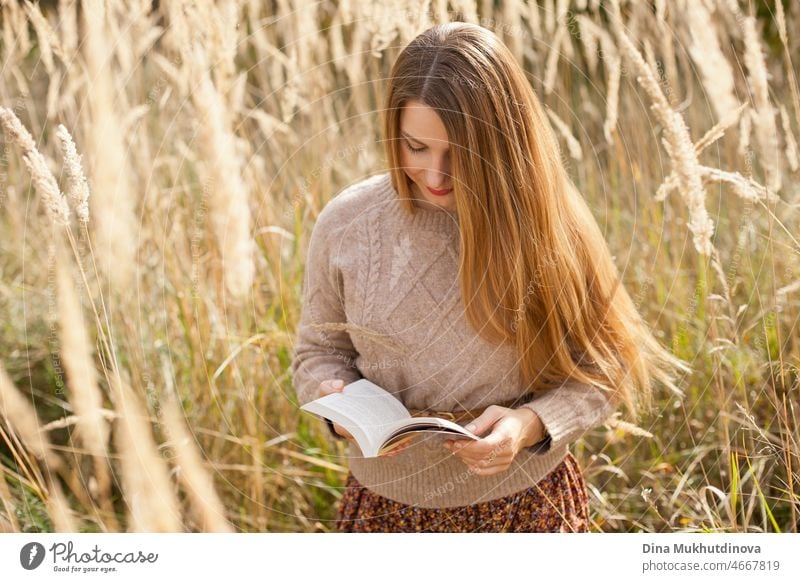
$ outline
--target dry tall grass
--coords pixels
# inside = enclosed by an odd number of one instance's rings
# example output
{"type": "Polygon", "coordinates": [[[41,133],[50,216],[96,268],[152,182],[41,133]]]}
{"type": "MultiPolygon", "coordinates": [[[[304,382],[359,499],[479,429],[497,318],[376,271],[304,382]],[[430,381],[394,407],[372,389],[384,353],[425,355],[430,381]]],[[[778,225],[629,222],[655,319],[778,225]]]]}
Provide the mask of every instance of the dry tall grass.
{"type": "Polygon", "coordinates": [[[325,426],[299,413],[287,373],[300,306],[304,252],[315,216],[342,186],[383,168],[378,118],[387,74],[401,47],[430,24],[458,18],[491,27],[524,65],[565,149],[564,158],[615,252],[620,271],[643,316],[678,356],[694,365],[681,399],[665,391],[658,400],[662,412],[638,427],[618,418],[573,446],[589,482],[595,529],[606,531],[798,531],[800,436],[798,425],[800,272],[798,150],[800,95],[793,59],[800,53],[800,4],[737,0],[569,1],[382,0],[377,2],[174,1],[157,3],[120,0],[39,4],[0,0],[0,131],[5,140],[0,163],[0,531],[328,531],[347,466],[340,443],[329,440],[325,426]]]}

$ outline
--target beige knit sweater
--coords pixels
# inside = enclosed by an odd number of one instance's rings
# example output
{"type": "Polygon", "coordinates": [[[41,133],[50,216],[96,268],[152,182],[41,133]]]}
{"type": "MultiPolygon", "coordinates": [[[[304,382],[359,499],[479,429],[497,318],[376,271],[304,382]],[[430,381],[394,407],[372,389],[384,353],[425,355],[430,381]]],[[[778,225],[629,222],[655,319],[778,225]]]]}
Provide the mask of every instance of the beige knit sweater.
{"type": "Polygon", "coordinates": [[[412,445],[394,457],[364,458],[356,444],[349,444],[349,468],[362,485],[381,495],[406,504],[424,507],[457,507],[500,498],[533,486],[564,460],[568,445],[609,417],[614,409],[603,391],[571,381],[531,400],[522,393],[514,346],[493,346],[475,334],[466,321],[457,277],[459,261],[458,215],[422,201],[413,215],[402,206],[387,172],[356,182],[326,203],[311,234],[304,277],[304,300],[291,369],[300,406],[318,397],[319,383],[327,379],[341,379],[348,383],[364,377],[394,394],[407,408],[452,411],[477,408],[521,398],[542,420],[551,438],[519,452],[506,472],[488,476],[473,474],[462,460],[444,448],[441,434],[418,435],[412,445]],[[314,324],[341,324],[319,328],[314,324]]]}

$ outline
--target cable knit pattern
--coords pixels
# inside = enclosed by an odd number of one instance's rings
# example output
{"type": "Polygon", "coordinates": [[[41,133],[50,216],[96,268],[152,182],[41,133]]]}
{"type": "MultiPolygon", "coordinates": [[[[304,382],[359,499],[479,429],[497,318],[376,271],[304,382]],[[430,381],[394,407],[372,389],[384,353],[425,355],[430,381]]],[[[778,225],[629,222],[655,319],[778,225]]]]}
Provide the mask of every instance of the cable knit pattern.
{"type": "Polygon", "coordinates": [[[365,459],[356,444],[348,445],[349,468],[362,485],[397,502],[424,507],[457,507],[492,500],[527,489],[544,477],[566,457],[568,445],[608,418],[615,408],[602,391],[570,380],[553,390],[532,397],[522,389],[514,346],[489,344],[473,331],[466,320],[458,279],[460,241],[457,213],[422,202],[413,214],[404,209],[387,172],[354,183],[329,201],[320,214],[310,237],[303,285],[304,301],[290,370],[300,406],[318,397],[319,382],[339,378],[348,383],[364,377],[387,389],[409,408],[456,411],[516,400],[518,406],[528,407],[539,415],[552,438],[520,451],[507,471],[486,477],[472,474],[463,462],[443,448],[444,436],[437,434],[418,435],[412,445],[397,456],[365,459]]]}
{"type": "Polygon", "coordinates": [[[359,269],[364,271],[367,283],[363,291],[365,294],[365,299],[362,310],[364,314],[370,314],[374,312],[375,306],[375,297],[378,285],[377,280],[380,274],[381,269],[382,249],[382,238],[380,235],[380,229],[378,213],[373,211],[369,214],[368,221],[368,236],[369,252],[362,255],[359,264],[359,269]]]}

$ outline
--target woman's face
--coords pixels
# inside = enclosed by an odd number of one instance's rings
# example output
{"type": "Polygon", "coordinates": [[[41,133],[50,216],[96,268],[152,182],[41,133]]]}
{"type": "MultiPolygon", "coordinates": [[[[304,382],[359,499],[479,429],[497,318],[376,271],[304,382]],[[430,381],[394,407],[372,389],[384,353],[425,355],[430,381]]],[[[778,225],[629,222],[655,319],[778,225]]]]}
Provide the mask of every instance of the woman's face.
{"type": "Polygon", "coordinates": [[[400,119],[401,162],[405,172],[412,182],[411,187],[415,197],[449,210],[455,210],[455,199],[452,187],[450,152],[447,132],[440,118],[433,108],[411,99],[403,108],[400,119]]]}

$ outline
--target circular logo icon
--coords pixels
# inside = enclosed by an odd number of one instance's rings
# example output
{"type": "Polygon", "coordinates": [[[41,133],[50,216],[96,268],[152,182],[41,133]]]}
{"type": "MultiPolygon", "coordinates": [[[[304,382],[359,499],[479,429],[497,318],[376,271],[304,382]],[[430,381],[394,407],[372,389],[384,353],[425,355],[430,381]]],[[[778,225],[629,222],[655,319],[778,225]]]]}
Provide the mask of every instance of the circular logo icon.
{"type": "Polygon", "coordinates": [[[32,570],[41,565],[45,557],[45,549],[43,545],[37,542],[30,542],[23,546],[20,552],[20,562],[23,568],[27,570],[32,570]]]}

